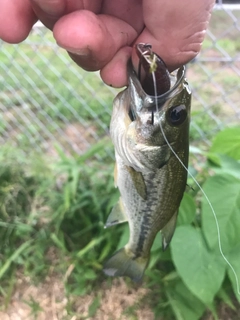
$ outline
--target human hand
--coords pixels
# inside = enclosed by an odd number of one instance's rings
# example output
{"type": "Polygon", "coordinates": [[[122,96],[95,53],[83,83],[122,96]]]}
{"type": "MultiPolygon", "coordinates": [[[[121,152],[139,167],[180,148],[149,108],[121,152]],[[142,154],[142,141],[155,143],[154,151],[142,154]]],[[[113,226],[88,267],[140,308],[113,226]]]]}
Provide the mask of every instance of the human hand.
{"type": "Polygon", "coordinates": [[[104,82],[115,87],[121,87],[127,84],[127,74],[126,67],[128,59],[132,57],[133,64],[137,71],[138,59],[136,53],[132,48],[136,42],[150,43],[153,49],[165,62],[171,71],[190,61],[199,53],[215,0],[171,0],[167,1],[162,0],[70,0],[0,0],[0,38],[6,42],[15,43],[23,41],[28,35],[34,23],[39,19],[49,28],[53,31],[54,37],[59,46],[67,50],[72,59],[85,70],[92,71],[100,70],[101,76],[104,82]]]}

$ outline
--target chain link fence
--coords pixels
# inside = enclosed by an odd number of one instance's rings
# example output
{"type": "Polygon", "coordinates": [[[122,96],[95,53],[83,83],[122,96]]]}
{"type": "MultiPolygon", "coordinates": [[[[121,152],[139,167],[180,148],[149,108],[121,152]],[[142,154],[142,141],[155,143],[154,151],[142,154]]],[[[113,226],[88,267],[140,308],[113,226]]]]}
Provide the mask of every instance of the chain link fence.
{"type": "MultiPolygon", "coordinates": [[[[113,99],[118,91],[103,84],[98,73],[91,73],[85,72],[75,65],[68,56],[66,52],[56,45],[50,31],[37,24],[26,41],[17,45],[10,45],[0,41],[0,143],[29,152],[33,150],[50,155],[56,155],[56,145],[60,146],[65,151],[69,153],[74,152],[81,154],[93,144],[103,137],[108,135],[108,131],[113,99]]],[[[200,55],[188,65],[187,76],[193,91],[191,137],[192,143],[208,143],[215,134],[224,127],[238,123],[240,118],[239,80],[240,72],[240,5],[230,6],[216,5],[208,32],[200,55]]]]}

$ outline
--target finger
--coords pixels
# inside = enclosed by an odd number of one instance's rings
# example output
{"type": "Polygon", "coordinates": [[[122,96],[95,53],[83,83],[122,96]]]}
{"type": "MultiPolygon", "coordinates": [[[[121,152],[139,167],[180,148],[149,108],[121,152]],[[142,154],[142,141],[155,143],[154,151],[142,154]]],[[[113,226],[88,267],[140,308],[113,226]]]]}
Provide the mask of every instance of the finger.
{"type": "Polygon", "coordinates": [[[137,35],[137,33],[134,28],[127,23],[117,18],[106,15],[98,15],[86,10],[80,10],[82,11],[77,11],[61,18],[54,26],[53,33],[58,45],[69,51],[72,58],[84,69],[90,71],[94,71],[102,69],[106,64],[110,62],[115,54],[123,47],[128,46],[133,42],[137,35]]]}
{"type": "MultiPolygon", "coordinates": [[[[205,34],[208,23],[211,15],[211,11],[215,1],[213,0],[204,0],[198,1],[192,0],[172,1],[158,0],[157,5],[155,0],[147,0],[143,3],[144,19],[146,27],[135,42],[147,42],[152,44],[154,52],[158,53],[167,65],[170,71],[171,71],[188,62],[194,58],[199,53],[205,34]]],[[[137,66],[138,60],[134,49],[132,57],[135,68],[137,66]]]]}
{"type": "Polygon", "coordinates": [[[143,30],[144,24],[143,25],[142,6],[142,1],[136,0],[105,0],[102,5],[102,9],[101,13],[108,15],[113,16],[122,20],[133,26],[135,30],[139,33],[143,30]]]}
{"type": "Polygon", "coordinates": [[[83,1],[85,0],[31,0],[32,5],[35,12],[38,17],[47,28],[52,29],[57,20],[64,15],[76,11],[85,9],[97,13],[100,11],[101,5],[101,1],[99,0],[83,1]]]}
{"type": "Polygon", "coordinates": [[[127,76],[127,64],[131,56],[132,51],[132,47],[122,47],[116,54],[113,58],[100,72],[101,77],[104,82],[108,85],[112,86],[116,88],[120,88],[126,85],[128,81],[127,76]]]}
{"type": "Polygon", "coordinates": [[[52,29],[55,23],[64,13],[67,8],[66,7],[66,1],[64,0],[33,0],[31,1],[33,9],[35,13],[45,26],[49,28],[50,29],[52,29]]]}
{"type": "Polygon", "coordinates": [[[33,25],[37,20],[36,16],[33,11],[29,2],[25,0],[17,0],[19,1],[11,0],[0,0],[0,38],[5,41],[11,43],[17,43],[23,41],[28,35],[33,25]]]}
{"type": "MultiPolygon", "coordinates": [[[[187,63],[197,56],[201,48],[202,43],[204,38],[205,32],[199,32],[193,35],[192,36],[192,42],[190,38],[186,39],[182,38],[177,41],[173,42],[174,41],[169,41],[170,39],[163,36],[161,40],[157,39],[150,33],[148,29],[145,29],[141,34],[136,41],[136,43],[147,43],[151,44],[153,52],[157,53],[161,57],[168,67],[169,71],[172,71],[187,63]]],[[[135,71],[138,67],[139,58],[138,58],[135,49],[132,52],[132,59],[135,71]]]]}

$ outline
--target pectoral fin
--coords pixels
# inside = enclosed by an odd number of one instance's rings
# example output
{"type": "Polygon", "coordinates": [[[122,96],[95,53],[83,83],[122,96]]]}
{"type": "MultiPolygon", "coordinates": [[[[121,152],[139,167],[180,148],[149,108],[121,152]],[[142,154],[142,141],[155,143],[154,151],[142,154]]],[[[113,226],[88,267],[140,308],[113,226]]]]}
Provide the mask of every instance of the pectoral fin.
{"type": "Polygon", "coordinates": [[[145,200],[147,200],[147,190],[144,179],[142,173],[137,171],[134,168],[127,166],[126,167],[131,177],[135,187],[139,195],[145,200]]]}
{"type": "Polygon", "coordinates": [[[169,244],[171,240],[175,230],[178,213],[178,211],[177,210],[168,222],[161,231],[162,237],[162,247],[163,251],[165,251],[169,244]]]}
{"type": "Polygon", "coordinates": [[[123,205],[121,198],[120,198],[118,203],[114,206],[106,222],[105,227],[105,228],[128,221],[128,219],[125,213],[123,205]]]}

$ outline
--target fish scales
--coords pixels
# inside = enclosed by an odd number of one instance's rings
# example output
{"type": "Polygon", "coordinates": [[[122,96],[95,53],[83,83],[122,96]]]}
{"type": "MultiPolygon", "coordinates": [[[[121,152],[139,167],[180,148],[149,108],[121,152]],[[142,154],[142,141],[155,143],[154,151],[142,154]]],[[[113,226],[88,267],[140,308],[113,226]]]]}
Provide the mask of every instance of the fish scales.
{"type": "MultiPolygon", "coordinates": [[[[128,221],[130,232],[129,240],[125,247],[114,254],[104,266],[104,272],[111,276],[127,276],[136,282],[141,280],[149,260],[152,245],[157,233],[161,230],[162,236],[162,246],[165,251],[172,237],[175,229],[178,210],[185,189],[187,177],[187,172],[182,163],[187,167],[188,163],[190,110],[191,94],[184,76],[184,66],[171,75],[163,74],[165,80],[168,75],[171,86],[168,91],[157,96],[149,95],[144,89],[130,62],[129,64],[129,86],[115,98],[110,127],[110,133],[115,149],[116,164],[115,173],[115,184],[119,189],[121,197],[119,203],[115,206],[106,223],[106,227],[128,221]]],[[[160,61],[160,69],[156,68],[158,82],[161,81],[161,74],[165,65],[160,61]]],[[[154,61],[160,59],[154,55],[154,61]]],[[[153,57],[153,52],[148,56],[153,57]]],[[[148,82],[146,88],[150,88],[148,82]]],[[[160,89],[161,83],[157,83],[160,89]]]]}

